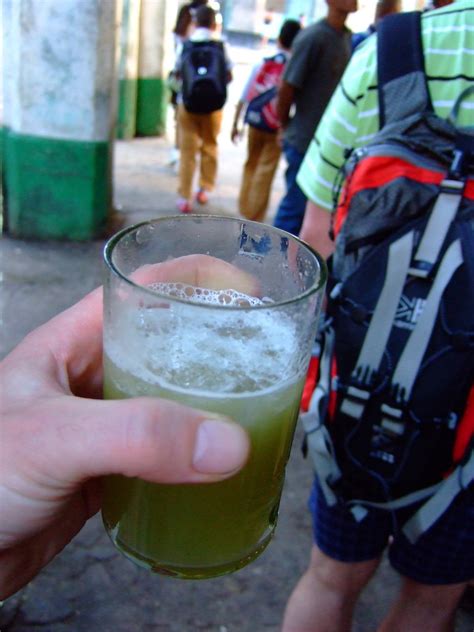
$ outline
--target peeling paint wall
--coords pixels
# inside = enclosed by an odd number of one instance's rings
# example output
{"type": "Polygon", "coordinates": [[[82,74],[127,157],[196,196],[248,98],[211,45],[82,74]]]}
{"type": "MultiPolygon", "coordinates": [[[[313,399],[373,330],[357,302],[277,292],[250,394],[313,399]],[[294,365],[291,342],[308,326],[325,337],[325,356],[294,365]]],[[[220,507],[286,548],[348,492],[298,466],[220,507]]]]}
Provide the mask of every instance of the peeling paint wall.
{"type": "Polygon", "coordinates": [[[116,102],[115,51],[115,0],[4,0],[6,39],[8,43],[8,70],[5,76],[5,128],[2,134],[3,146],[6,220],[5,231],[21,238],[87,240],[103,234],[111,210],[112,194],[112,147],[116,102]]]}
{"type": "Polygon", "coordinates": [[[92,0],[63,0],[59,3],[49,0],[9,0],[11,4],[11,27],[9,47],[12,66],[9,79],[10,85],[7,108],[7,117],[10,128],[20,133],[81,140],[106,140],[111,134],[112,85],[114,78],[114,51],[115,5],[112,1],[92,0]]]}

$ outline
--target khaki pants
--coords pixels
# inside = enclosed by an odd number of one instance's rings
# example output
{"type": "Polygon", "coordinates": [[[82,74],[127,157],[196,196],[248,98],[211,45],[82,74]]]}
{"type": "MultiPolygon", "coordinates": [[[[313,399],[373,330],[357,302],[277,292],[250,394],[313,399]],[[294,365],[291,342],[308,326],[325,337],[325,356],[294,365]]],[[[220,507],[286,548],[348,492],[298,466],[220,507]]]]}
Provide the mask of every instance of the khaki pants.
{"type": "Polygon", "coordinates": [[[277,168],[281,152],[276,133],[267,132],[248,126],[248,154],[243,173],[239,197],[239,211],[242,216],[255,221],[263,221],[268,206],[272,181],[277,168]]]}
{"type": "Polygon", "coordinates": [[[194,175],[196,168],[196,159],[199,152],[200,158],[199,187],[209,191],[213,190],[217,173],[217,138],[220,131],[222,119],[222,109],[208,114],[195,114],[187,112],[181,103],[178,108],[178,113],[180,161],[178,194],[183,198],[191,200],[194,175]]]}

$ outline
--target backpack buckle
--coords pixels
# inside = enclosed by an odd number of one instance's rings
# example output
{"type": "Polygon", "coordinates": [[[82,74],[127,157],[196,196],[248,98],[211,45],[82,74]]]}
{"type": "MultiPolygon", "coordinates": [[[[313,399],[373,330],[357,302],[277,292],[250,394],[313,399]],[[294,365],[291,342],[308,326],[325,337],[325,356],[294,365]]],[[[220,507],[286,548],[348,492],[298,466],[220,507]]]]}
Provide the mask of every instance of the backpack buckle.
{"type": "Polygon", "coordinates": [[[366,405],[371,395],[370,391],[364,388],[360,385],[350,385],[347,389],[346,394],[342,402],[340,410],[343,413],[357,420],[361,419],[366,405]]]}
{"type": "Polygon", "coordinates": [[[466,169],[465,160],[465,152],[457,147],[454,151],[453,161],[450,166],[448,174],[448,178],[453,178],[458,181],[462,181],[464,185],[466,169]]]}
{"type": "Polygon", "coordinates": [[[380,424],[380,426],[386,434],[390,435],[393,437],[398,437],[403,435],[405,431],[405,424],[401,421],[403,413],[402,409],[384,403],[381,407],[382,418],[380,424]]]}

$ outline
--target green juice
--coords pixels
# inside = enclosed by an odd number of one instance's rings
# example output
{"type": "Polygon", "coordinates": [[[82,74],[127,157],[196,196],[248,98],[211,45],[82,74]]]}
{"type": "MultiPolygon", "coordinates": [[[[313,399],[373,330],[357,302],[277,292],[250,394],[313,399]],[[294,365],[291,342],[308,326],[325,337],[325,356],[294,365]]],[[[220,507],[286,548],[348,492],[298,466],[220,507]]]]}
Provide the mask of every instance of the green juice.
{"type": "Polygon", "coordinates": [[[103,512],[104,524],[116,547],[136,562],[156,572],[192,579],[212,577],[233,571],[247,564],[261,553],[272,537],[276,524],[285,471],[297,419],[303,382],[302,374],[290,376],[296,336],[287,323],[275,323],[262,314],[240,324],[237,334],[227,323],[217,322],[210,332],[196,319],[185,346],[180,336],[173,337],[166,321],[175,322],[169,310],[157,310],[147,316],[155,321],[141,326],[146,333],[141,341],[136,335],[121,356],[115,353],[117,345],[105,342],[104,395],[108,399],[147,395],[167,398],[203,410],[227,415],[246,428],[251,438],[251,455],[243,470],[231,478],[218,483],[161,485],[121,476],[111,476],[106,479],[103,512]],[[173,367],[164,367],[165,357],[174,358],[173,367]]]}

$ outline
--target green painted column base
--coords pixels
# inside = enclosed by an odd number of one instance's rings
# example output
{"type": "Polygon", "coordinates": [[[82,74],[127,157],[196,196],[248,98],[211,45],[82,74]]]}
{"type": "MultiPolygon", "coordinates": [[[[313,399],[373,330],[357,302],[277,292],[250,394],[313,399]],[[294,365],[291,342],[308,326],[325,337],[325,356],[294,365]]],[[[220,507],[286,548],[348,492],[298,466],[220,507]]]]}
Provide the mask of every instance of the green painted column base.
{"type": "Polygon", "coordinates": [[[0,126],[0,169],[3,176],[4,155],[5,147],[5,141],[7,137],[8,133],[8,128],[4,127],[5,126],[0,126]]]}
{"type": "Polygon", "coordinates": [[[130,139],[134,137],[136,132],[137,98],[137,78],[133,79],[119,79],[118,110],[117,119],[117,130],[116,134],[118,139],[130,139]]]}
{"type": "Polygon", "coordinates": [[[112,192],[111,167],[111,144],[107,142],[89,142],[53,139],[19,134],[11,131],[4,137],[5,195],[8,233],[21,238],[50,239],[82,241],[92,239],[103,235],[111,208],[112,192]]]}
{"type": "Polygon", "coordinates": [[[164,134],[166,127],[166,119],[169,96],[169,92],[165,80],[156,78],[139,78],[137,88],[137,101],[136,134],[139,136],[155,136],[164,134]]]}
{"type": "Polygon", "coordinates": [[[0,232],[4,231],[6,227],[6,221],[5,223],[6,216],[4,200],[5,180],[5,168],[4,170],[5,158],[4,156],[6,139],[8,135],[8,128],[1,126],[0,129],[0,173],[1,177],[0,188],[0,232]]]}

